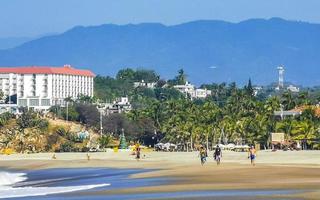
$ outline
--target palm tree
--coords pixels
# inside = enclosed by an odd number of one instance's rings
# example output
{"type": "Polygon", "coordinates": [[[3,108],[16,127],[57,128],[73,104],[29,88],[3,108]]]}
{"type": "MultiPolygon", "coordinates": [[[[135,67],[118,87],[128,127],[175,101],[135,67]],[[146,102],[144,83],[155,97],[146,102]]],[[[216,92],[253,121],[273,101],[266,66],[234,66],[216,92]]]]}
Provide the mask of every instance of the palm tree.
{"type": "Polygon", "coordinates": [[[178,72],[177,81],[179,85],[184,85],[186,82],[186,74],[185,74],[183,69],[180,69],[178,72]]]}
{"type": "Polygon", "coordinates": [[[312,140],[316,139],[317,135],[317,130],[315,125],[314,122],[313,122],[309,120],[305,120],[303,121],[295,121],[293,124],[292,135],[293,133],[293,139],[302,141],[303,143],[303,149],[307,149],[307,143],[311,144],[311,140],[312,140]]]}
{"type": "Polygon", "coordinates": [[[284,109],[287,110],[289,110],[295,108],[296,104],[295,100],[292,95],[292,93],[288,91],[288,92],[283,93],[282,96],[282,104],[284,105],[284,109]]]}
{"type": "Polygon", "coordinates": [[[290,139],[291,137],[292,127],[292,123],[296,123],[291,118],[287,118],[281,121],[276,123],[276,131],[280,131],[285,133],[286,139],[290,139]]]}
{"type": "Polygon", "coordinates": [[[299,93],[298,98],[298,105],[310,105],[311,103],[308,92],[306,91],[299,93]]]}

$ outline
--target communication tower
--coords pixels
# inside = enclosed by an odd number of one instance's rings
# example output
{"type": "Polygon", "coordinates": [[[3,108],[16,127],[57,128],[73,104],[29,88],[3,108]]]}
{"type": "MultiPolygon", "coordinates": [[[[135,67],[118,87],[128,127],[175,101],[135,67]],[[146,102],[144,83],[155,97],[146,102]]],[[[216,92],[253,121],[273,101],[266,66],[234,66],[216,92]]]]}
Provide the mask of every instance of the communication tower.
{"type": "Polygon", "coordinates": [[[284,70],[285,72],[284,66],[280,66],[277,68],[279,73],[279,77],[278,88],[281,89],[284,87],[284,70]]]}

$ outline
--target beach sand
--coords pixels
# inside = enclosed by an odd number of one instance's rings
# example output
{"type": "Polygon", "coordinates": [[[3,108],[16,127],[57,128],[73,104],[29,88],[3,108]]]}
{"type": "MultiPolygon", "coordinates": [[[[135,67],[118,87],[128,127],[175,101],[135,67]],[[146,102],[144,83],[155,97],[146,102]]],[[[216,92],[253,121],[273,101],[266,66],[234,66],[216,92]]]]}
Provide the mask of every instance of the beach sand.
{"type": "MultiPolygon", "coordinates": [[[[280,189],[293,191],[297,189],[297,194],[273,195],[272,198],[277,199],[285,198],[288,199],[320,199],[320,151],[280,151],[276,152],[264,151],[259,151],[255,166],[251,166],[246,153],[232,152],[224,151],[221,165],[217,166],[211,157],[204,166],[200,166],[200,160],[197,152],[142,152],[144,158],[137,162],[129,152],[120,152],[90,153],[90,160],[87,160],[86,153],[56,153],[57,159],[53,160],[52,157],[53,153],[30,154],[2,155],[0,157],[0,167],[15,169],[31,169],[88,167],[131,168],[156,169],[152,171],[133,175],[134,178],[164,177],[172,180],[169,184],[165,185],[114,190],[101,191],[92,193],[91,195],[99,195],[149,193],[186,191],[237,190],[269,190],[280,189]]],[[[266,197],[261,196],[261,199],[268,199],[272,196],[266,197]]]]}

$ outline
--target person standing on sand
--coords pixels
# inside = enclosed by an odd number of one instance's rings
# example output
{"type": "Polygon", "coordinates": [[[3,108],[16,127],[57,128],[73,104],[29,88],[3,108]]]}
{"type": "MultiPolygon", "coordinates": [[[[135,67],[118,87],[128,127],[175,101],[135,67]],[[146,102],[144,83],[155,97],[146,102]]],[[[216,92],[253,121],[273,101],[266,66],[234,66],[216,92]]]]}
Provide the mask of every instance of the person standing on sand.
{"type": "Polygon", "coordinates": [[[251,162],[251,165],[255,166],[256,151],[254,147],[255,146],[251,146],[251,148],[249,150],[248,155],[249,153],[248,158],[250,158],[251,162]]]}
{"type": "Polygon", "coordinates": [[[220,166],[220,163],[222,155],[222,151],[220,147],[219,146],[218,144],[217,146],[214,153],[214,160],[216,160],[218,166],[219,164],[220,166]]]}
{"type": "Polygon", "coordinates": [[[139,160],[140,160],[141,150],[140,145],[138,144],[136,144],[136,159],[139,160]]]}
{"type": "Polygon", "coordinates": [[[201,145],[199,154],[201,161],[201,165],[203,165],[206,161],[207,153],[206,149],[202,146],[201,145]]]}

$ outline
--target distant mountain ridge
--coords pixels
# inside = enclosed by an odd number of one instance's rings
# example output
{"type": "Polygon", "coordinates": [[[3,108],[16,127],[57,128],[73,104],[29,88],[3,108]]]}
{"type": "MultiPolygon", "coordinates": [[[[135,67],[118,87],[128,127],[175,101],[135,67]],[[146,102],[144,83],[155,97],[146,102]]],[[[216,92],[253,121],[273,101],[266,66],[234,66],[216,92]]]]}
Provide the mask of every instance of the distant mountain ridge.
{"type": "Polygon", "coordinates": [[[20,45],[33,39],[34,38],[28,37],[7,37],[5,38],[0,38],[0,49],[7,49],[15,47],[20,45]]]}
{"type": "Polygon", "coordinates": [[[15,48],[6,50],[0,50],[0,66],[37,65],[57,65],[70,64],[76,67],[89,68],[97,74],[108,75],[114,75],[120,69],[127,67],[137,68],[138,67],[154,69],[166,78],[171,78],[176,74],[178,69],[183,68],[189,76],[190,80],[196,84],[214,82],[230,82],[234,81],[241,84],[245,84],[250,77],[254,84],[267,84],[277,80],[276,66],[281,65],[286,65],[285,80],[298,84],[309,85],[320,85],[320,67],[320,25],[294,21],[288,21],[278,18],[273,18],[268,20],[260,19],[254,19],[236,23],[212,20],[205,20],[190,22],[178,25],[170,26],[154,23],[119,25],[108,24],[88,27],[77,26],[62,34],[44,37],[25,43],[15,48]]]}

